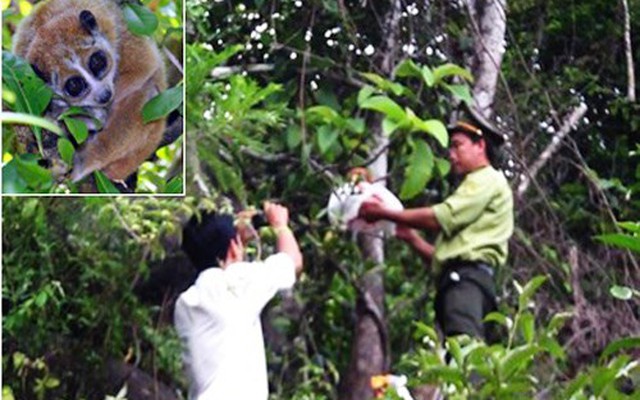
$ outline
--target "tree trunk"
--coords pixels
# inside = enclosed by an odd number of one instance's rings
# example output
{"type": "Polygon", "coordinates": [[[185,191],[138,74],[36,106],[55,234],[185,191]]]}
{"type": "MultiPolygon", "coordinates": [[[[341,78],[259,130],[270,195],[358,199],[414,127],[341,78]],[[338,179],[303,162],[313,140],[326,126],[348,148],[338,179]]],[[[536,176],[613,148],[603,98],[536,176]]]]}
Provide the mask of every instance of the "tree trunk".
{"type": "Polygon", "coordinates": [[[633,103],[636,99],[635,92],[635,84],[634,67],[632,49],[631,38],[630,17],[630,13],[628,4],[628,0],[622,0],[624,12],[624,37],[625,51],[627,63],[628,83],[628,100],[633,103]]]}
{"type": "MultiPolygon", "coordinates": [[[[363,400],[373,398],[374,394],[370,385],[370,379],[374,375],[388,372],[389,355],[386,322],[384,318],[384,289],[382,272],[376,268],[365,273],[358,283],[358,295],[356,309],[356,321],[349,365],[340,386],[339,397],[343,400],[363,400]]],[[[378,65],[383,74],[390,76],[397,61],[399,50],[399,31],[402,12],[402,1],[394,0],[385,18],[385,24],[383,28],[383,42],[380,47],[382,56],[378,65]]],[[[388,167],[387,151],[388,139],[383,135],[381,127],[381,118],[377,117],[372,119],[373,140],[374,144],[371,154],[380,154],[368,167],[374,180],[386,176],[388,167]]],[[[360,235],[359,242],[364,258],[378,265],[384,262],[383,238],[360,235]]]]}
{"type": "Polygon", "coordinates": [[[474,54],[470,61],[470,68],[475,81],[472,91],[475,109],[486,118],[490,118],[493,113],[493,104],[503,56],[505,51],[506,9],[505,0],[467,0],[467,6],[470,17],[474,40],[474,54]]]}

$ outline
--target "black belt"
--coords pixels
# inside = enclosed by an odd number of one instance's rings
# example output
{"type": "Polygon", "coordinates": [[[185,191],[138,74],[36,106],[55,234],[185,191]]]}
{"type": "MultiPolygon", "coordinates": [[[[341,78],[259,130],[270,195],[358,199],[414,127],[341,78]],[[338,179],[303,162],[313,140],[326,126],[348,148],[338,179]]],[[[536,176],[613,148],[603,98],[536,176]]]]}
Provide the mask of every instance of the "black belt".
{"type": "Polygon", "coordinates": [[[482,261],[476,261],[458,260],[456,259],[448,261],[443,264],[442,273],[446,273],[448,270],[452,270],[456,268],[464,268],[466,267],[477,268],[492,276],[494,275],[494,268],[489,264],[482,261]]]}

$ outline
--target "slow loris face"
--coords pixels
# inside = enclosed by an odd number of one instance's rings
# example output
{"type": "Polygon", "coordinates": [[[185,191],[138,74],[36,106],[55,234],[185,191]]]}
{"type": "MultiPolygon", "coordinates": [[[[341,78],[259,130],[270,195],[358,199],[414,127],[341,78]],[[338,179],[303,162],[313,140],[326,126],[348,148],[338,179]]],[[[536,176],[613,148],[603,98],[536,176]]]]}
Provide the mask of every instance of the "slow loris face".
{"type": "Polygon", "coordinates": [[[26,57],[36,70],[47,82],[55,92],[53,108],[62,109],[71,106],[78,106],[90,109],[99,120],[106,118],[108,107],[114,98],[114,82],[117,72],[117,34],[107,20],[105,24],[110,31],[104,32],[93,14],[89,10],[76,11],[57,16],[39,27],[38,34],[30,47],[26,57]]]}

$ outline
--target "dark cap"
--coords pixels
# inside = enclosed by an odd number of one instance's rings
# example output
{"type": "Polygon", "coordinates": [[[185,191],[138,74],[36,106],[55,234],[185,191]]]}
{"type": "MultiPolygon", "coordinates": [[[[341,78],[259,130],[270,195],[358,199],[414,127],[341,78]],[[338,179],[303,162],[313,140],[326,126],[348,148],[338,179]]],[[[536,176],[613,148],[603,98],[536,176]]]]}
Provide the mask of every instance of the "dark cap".
{"type": "Polygon", "coordinates": [[[465,115],[459,119],[456,123],[447,127],[448,131],[450,135],[457,132],[461,132],[471,136],[480,137],[486,139],[492,146],[499,146],[503,144],[505,140],[505,134],[497,128],[474,108],[472,107],[465,107],[465,115]]]}

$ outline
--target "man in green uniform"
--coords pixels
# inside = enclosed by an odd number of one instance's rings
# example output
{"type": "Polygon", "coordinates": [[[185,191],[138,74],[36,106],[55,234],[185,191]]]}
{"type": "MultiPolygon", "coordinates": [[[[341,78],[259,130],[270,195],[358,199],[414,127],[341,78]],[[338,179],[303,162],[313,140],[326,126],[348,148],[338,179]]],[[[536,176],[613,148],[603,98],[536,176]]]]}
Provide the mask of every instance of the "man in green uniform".
{"type": "Polygon", "coordinates": [[[381,219],[397,222],[397,237],[406,241],[426,260],[430,260],[432,269],[438,277],[438,282],[435,306],[437,320],[445,336],[465,334],[486,339],[483,318],[496,307],[495,294],[494,271],[506,263],[508,251],[507,243],[513,231],[513,205],[512,192],[504,174],[492,167],[490,157],[497,146],[503,142],[502,136],[489,126],[460,122],[449,128],[450,140],[449,154],[453,173],[463,178],[456,191],[440,203],[432,206],[395,211],[387,209],[377,202],[367,202],[362,205],[359,215],[370,223],[381,219]],[[434,245],[427,242],[412,228],[429,230],[438,234],[434,245]]]}

